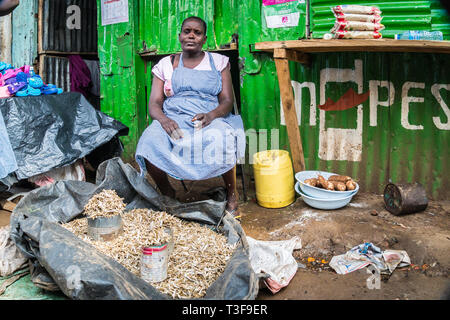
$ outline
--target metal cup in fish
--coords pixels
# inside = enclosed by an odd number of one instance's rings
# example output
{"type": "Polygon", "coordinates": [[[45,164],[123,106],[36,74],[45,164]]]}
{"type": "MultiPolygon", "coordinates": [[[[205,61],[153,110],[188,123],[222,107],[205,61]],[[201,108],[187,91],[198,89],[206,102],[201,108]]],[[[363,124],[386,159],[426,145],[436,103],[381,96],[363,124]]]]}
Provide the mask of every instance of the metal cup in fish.
{"type": "Polygon", "coordinates": [[[109,241],[114,240],[117,236],[121,234],[123,230],[123,222],[120,214],[110,217],[87,218],[88,224],[88,236],[92,238],[93,240],[98,241],[109,241]]]}

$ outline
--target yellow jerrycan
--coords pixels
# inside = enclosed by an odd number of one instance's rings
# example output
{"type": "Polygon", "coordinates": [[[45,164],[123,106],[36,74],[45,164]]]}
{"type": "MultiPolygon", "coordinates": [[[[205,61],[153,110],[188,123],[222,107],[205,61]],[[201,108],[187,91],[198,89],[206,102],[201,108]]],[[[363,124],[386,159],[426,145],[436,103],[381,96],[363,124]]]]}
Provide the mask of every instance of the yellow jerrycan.
{"type": "Polygon", "coordinates": [[[288,152],[283,150],[268,150],[260,152],[254,154],[253,159],[253,166],[257,201],[260,206],[268,208],[279,208],[287,206],[294,202],[295,198],[293,168],[292,163],[288,152]]]}

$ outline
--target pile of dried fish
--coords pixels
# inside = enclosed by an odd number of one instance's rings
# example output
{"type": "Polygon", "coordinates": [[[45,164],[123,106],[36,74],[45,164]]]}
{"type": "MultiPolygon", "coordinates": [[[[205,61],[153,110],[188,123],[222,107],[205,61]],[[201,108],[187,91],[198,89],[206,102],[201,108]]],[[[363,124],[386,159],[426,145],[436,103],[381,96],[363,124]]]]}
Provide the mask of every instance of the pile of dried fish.
{"type": "Polygon", "coordinates": [[[84,208],[84,213],[88,218],[109,217],[115,216],[118,214],[122,214],[126,206],[122,198],[118,196],[115,190],[104,190],[99,193],[93,196],[88,202],[84,208]]]}
{"type": "Polygon", "coordinates": [[[91,244],[104,254],[116,260],[135,275],[140,276],[141,247],[145,246],[162,244],[171,240],[170,235],[165,230],[169,227],[172,231],[174,248],[168,262],[168,277],[164,281],[151,284],[158,290],[175,298],[189,299],[204,297],[207,288],[224,272],[227,263],[233,253],[235,246],[227,244],[227,239],[223,236],[206,227],[194,222],[184,221],[165,212],[161,212],[144,209],[136,209],[122,213],[124,232],[115,239],[109,242],[93,241],[87,235],[87,219],[83,218],[75,220],[63,226],[87,242],[91,244]]]}

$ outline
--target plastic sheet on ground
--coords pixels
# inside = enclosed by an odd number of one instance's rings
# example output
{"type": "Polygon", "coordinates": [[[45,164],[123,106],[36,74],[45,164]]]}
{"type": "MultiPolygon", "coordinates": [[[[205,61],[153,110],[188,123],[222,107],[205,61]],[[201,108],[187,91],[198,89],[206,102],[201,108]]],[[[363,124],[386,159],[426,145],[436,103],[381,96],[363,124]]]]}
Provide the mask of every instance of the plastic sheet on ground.
{"type": "MultiPolygon", "coordinates": [[[[52,280],[67,297],[74,299],[172,299],[130,272],[116,261],[104,255],[60,225],[79,217],[85,205],[92,196],[104,189],[114,189],[127,205],[126,210],[142,208],[165,211],[179,218],[190,220],[209,225],[213,227],[218,223],[226,205],[225,201],[208,200],[189,203],[181,203],[175,200],[161,195],[129,164],[124,164],[120,158],[113,158],[102,163],[97,170],[96,184],[79,181],[61,181],[32,191],[21,200],[15,208],[11,217],[11,238],[33,266],[32,282],[38,281],[40,287],[51,286],[52,280]]],[[[223,273],[207,290],[204,299],[255,299],[258,292],[259,279],[252,269],[249,258],[249,249],[244,230],[228,213],[223,220],[221,230],[229,242],[238,244],[223,273]]]]}
{"type": "Polygon", "coordinates": [[[379,270],[381,274],[390,274],[394,271],[396,267],[402,267],[412,264],[406,251],[402,250],[387,250],[383,251],[378,247],[369,242],[356,246],[343,255],[334,256],[331,260],[329,264],[338,274],[346,274],[363,268],[369,265],[372,265],[379,270]]]}
{"type": "Polygon", "coordinates": [[[301,241],[297,236],[289,240],[275,241],[260,241],[247,236],[247,240],[250,248],[250,259],[253,270],[257,273],[263,273],[264,282],[271,292],[276,293],[284,287],[286,287],[297,272],[298,265],[295,259],[292,255],[293,250],[301,249],[301,241]]]}
{"type": "Polygon", "coordinates": [[[116,120],[97,110],[79,93],[73,92],[59,95],[46,95],[35,97],[17,97],[5,99],[0,99],[0,108],[17,164],[18,169],[14,172],[18,180],[24,179],[47,172],[54,168],[62,167],[73,163],[77,160],[89,155],[93,151],[120,136],[128,134],[128,128],[116,120]]]}
{"type": "Polygon", "coordinates": [[[8,276],[12,274],[16,271],[20,269],[26,264],[27,260],[22,254],[20,250],[17,249],[15,244],[10,238],[10,228],[11,227],[8,226],[0,228],[0,277],[4,277],[8,276]]]}

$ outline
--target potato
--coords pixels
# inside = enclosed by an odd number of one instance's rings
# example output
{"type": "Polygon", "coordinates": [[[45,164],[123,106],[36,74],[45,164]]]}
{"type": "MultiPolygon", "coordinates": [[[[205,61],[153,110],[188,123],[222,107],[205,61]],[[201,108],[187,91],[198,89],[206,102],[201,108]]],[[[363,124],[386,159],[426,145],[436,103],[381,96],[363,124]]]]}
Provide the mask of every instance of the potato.
{"type": "Polygon", "coordinates": [[[348,176],[338,175],[333,175],[329,177],[328,181],[336,181],[346,183],[347,181],[352,180],[352,178],[348,176]]]}
{"type": "Polygon", "coordinates": [[[318,181],[320,186],[325,189],[329,190],[334,191],[334,186],[331,182],[326,180],[323,176],[319,175],[318,176],[318,181]]]}
{"type": "Polygon", "coordinates": [[[310,186],[316,187],[318,183],[318,179],[316,178],[310,178],[312,179],[308,179],[304,180],[304,183],[310,186]]]}
{"type": "Polygon", "coordinates": [[[356,184],[352,179],[346,182],[347,191],[348,190],[355,190],[356,188],[356,184]]]}
{"type": "Polygon", "coordinates": [[[333,185],[335,190],[338,191],[346,191],[347,189],[346,184],[342,182],[336,181],[328,181],[331,182],[333,185]]]}

